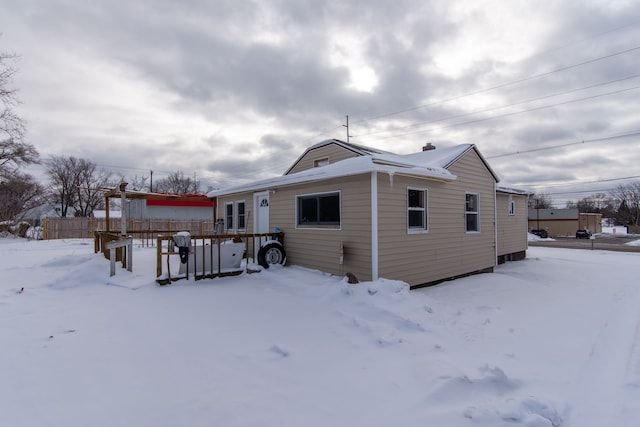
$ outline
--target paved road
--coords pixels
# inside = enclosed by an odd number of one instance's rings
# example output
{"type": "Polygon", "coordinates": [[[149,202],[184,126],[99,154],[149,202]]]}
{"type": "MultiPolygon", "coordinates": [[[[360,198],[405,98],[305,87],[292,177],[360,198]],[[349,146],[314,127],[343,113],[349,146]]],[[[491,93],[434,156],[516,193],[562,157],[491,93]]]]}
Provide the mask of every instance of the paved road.
{"type": "Polygon", "coordinates": [[[611,251],[632,252],[640,252],[640,247],[625,245],[627,242],[640,239],[640,236],[630,237],[604,237],[596,236],[596,239],[591,240],[587,239],[576,239],[572,237],[558,237],[553,240],[530,241],[529,246],[555,247],[559,248],[582,249],[607,250],[611,251]]]}

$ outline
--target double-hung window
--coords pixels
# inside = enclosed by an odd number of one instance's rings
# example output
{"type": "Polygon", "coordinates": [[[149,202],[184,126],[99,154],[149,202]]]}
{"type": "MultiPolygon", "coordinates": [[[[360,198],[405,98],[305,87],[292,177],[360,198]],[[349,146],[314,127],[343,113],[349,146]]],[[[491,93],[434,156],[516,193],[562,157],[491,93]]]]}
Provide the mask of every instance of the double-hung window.
{"type": "Polygon", "coordinates": [[[237,202],[237,226],[238,230],[242,230],[246,229],[246,218],[245,203],[246,202],[242,201],[241,202],[237,202]]]}
{"type": "Polygon", "coordinates": [[[465,198],[465,214],[466,232],[479,232],[479,194],[475,193],[466,193],[465,198]]]}
{"type": "Polygon", "coordinates": [[[327,193],[297,196],[297,201],[296,224],[303,227],[308,226],[317,226],[325,228],[340,228],[340,192],[333,192],[327,193]]]}
{"type": "Polygon", "coordinates": [[[409,232],[424,231],[428,230],[427,221],[427,189],[407,188],[407,224],[409,232]]]}
{"type": "Polygon", "coordinates": [[[225,206],[225,221],[226,229],[229,230],[233,230],[233,203],[226,203],[225,206]]]}

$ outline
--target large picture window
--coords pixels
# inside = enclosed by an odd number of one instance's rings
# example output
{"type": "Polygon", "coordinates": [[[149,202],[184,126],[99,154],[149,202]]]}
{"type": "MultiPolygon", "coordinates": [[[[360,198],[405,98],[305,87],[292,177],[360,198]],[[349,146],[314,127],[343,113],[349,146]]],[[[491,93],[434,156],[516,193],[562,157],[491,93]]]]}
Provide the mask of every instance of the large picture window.
{"type": "Polygon", "coordinates": [[[340,192],[328,193],[300,196],[297,197],[297,226],[319,226],[336,228],[340,226],[340,192]]]}
{"type": "Polygon", "coordinates": [[[427,190],[422,189],[408,188],[407,191],[407,222],[409,231],[422,231],[427,230],[427,190]]]}
{"type": "Polygon", "coordinates": [[[469,232],[479,232],[479,195],[476,193],[468,193],[464,196],[466,197],[465,204],[465,209],[466,231],[469,232]]]}

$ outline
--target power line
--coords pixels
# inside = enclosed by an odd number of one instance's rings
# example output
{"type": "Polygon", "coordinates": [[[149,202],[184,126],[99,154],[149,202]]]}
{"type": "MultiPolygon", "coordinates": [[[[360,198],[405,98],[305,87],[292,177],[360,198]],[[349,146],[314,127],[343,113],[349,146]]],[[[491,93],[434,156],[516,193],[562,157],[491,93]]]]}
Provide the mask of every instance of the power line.
{"type": "Polygon", "coordinates": [[[493,120],[496,119],[545,109],[578,102],[626,92],[633,90],[640,89],[640,85],[632,87],[610,92],[572,100],[542,106],[501,115],[483,118],[465,122],[445,126],[426,129],[424,130],[389,136],[370,140],[373,141],[394,138],[428,132],[460,126],[493,120]]]}
{"type": "Polygon", "coordinates": [[[542,147],[528,150],[524,150],[510,153],[506,153],[492,156],[487,156],[486,159],[491,159],[510,156],[528,153],[548,150],[552,149],[561,148],[574,145],[585,144],[602,141],[623,138],[627,137],[632,136],[640,135],[640,130],[636,130],[625,134],[615,135],[591,139],[579,141],[568,143],[560,144],[553,146],[542,147]]]}
{"type": "Polygon", "coordinates": [[[636,179],[640,178],[640,175],[636,176],[622,177],[619,178],[603,179],[592,181],[585,181],[568,183],[548,184],[527,184],[527,186],[532,187],[537,187],[550,188],[568,186],[574,186],[578,185],[600,183],[618,181],[632,179],[636,179]]]}
{"type": "Polygon", "coordinates": [[[615,83],[640,77],[640,73],[635,75],[629,76],[613,80],[584,87],[542,96],[509,104],[466,113],[457,115],[424,122],[415,123],[410,125],[374,132],[358,135],[361,136],[366,136],[406,129],[422,125],[444,121],[487,112],[504,108],[507,108],[519,105],[567,94],[604,86],[615,83]]]}
{"type": "Polygon", "coordinates": [[[352,124],[375,120],[420,109],[429,107],[459,99],[484,93],[497,89],[536,79],[541,77],[545,77],[552,74],[564,71],[600,61],[635,51],[640,49],[640,45],[632,48],[610,54],[567,66],[558,68],[550,71],[503,83],[493,86],[457,96],[405,109],[368,118],[353,122],[352,124]]]}

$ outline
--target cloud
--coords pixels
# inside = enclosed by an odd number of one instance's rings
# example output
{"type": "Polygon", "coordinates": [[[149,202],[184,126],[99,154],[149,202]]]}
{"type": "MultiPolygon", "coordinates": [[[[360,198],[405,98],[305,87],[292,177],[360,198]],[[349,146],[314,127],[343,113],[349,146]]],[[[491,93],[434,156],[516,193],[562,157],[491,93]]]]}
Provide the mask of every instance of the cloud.
{"type": "MultiPolygon", "coordinates": [[[[443,146],[473,141],[487,156],[624,133],[637,128],[639,78],[576,91],[637,74],[636,45],[640,7],[636,2],[560,1],[541,7],[528,1],[498,2],[350,1],[168,1],[114,2],[91,0],[73,4],[60,0],[7,0],[2,7],[12,19],[2,23],[2,51],[16,51],[22,55],[17,81],[23,103],[19,111],[28,121],[30,141],[43,153],[83,156],[100,164],[118,166],[133,173],[145,170],[195,172],[214,186],[281,174],[307,147],[329,137],[346,138],[345,115],[349,115],[352,141],[400,153],[418,150],[427,140],[443,146]],[[526,103],[522,101],[568,91],[572,92],[526,103]]],[[[591,145],[567,150],[490,160],[499,174],[509,182],[585,180],[592,175],[570,159],[579,157],[594,168],[600,158],[603,178],[614,177],[640,161],[633,149],[624,156],[604,156],[591,145]]]]}

